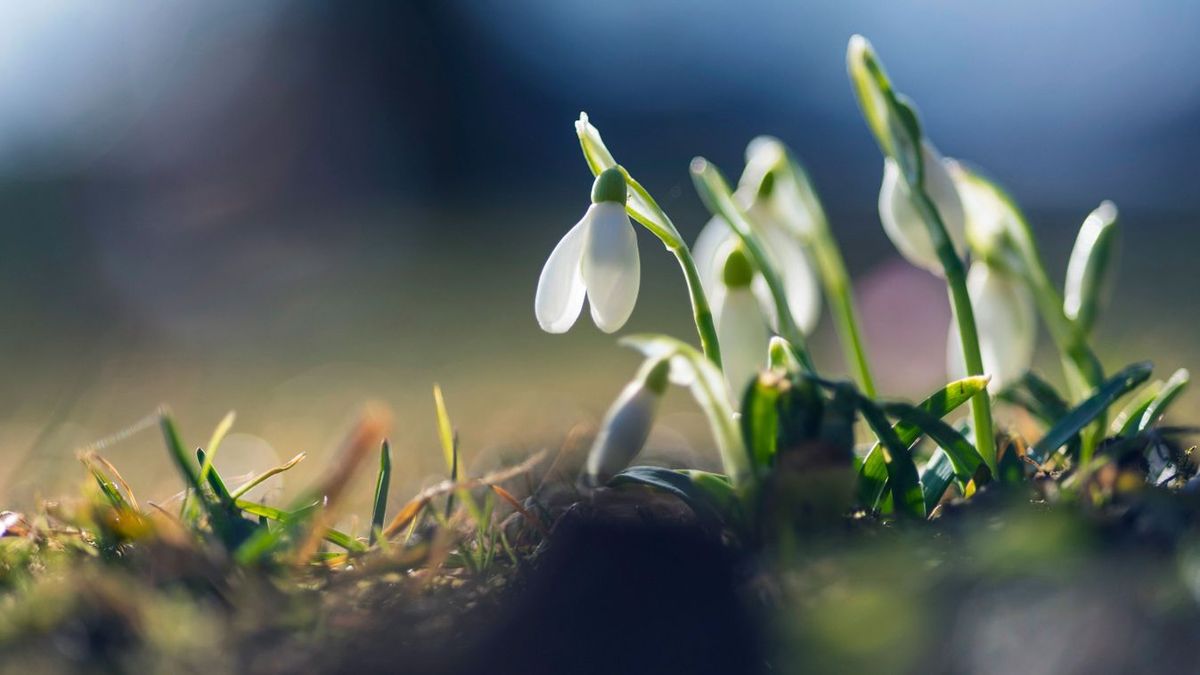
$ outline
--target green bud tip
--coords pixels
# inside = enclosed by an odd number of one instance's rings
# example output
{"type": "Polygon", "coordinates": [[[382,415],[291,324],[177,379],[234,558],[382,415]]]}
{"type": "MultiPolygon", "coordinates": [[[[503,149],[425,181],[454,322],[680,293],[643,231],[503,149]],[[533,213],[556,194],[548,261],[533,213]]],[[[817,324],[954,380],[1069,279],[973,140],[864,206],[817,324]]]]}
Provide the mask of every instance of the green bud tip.
{"type": "Polygon", "coordinates": [[[625,177],[619,168],[613,167],[603,171],[596,178],[592,190],[592,202],[597,204],[603,202],[614,202],[624,205],[627,199],[627,187],[625,177]]]}
{"type": "Polygon", "coordinates": [[[791,345],[788,341],[779,336],[774,336],[769,340],[768,355],[768,361],[771,368],[779,370],[791,371],[799,369],[799,365],[795,358],[791,345]]]}
{"type": "Polygon", "coordinates": [[[754,268],[740,245],[729,253],[725,261],[723,269],[723,284],[729,288],[743,288],[749,286],[753,280],[754,268]]]}
{"type": "Polygon", "coordinates": [[[655,393],[660,395],[664,393],[669,382],[670,362],[670,358],[660,359],[645,375],[644,380],[646,388],[655,393]]]}
{"type": "Polygon", "coordinates": [[[757,198],[761,200],[768,199],[774,187],[775,179],[775,170],[773,169],[764,175],[758,187],[757,194],[757,198]]]}

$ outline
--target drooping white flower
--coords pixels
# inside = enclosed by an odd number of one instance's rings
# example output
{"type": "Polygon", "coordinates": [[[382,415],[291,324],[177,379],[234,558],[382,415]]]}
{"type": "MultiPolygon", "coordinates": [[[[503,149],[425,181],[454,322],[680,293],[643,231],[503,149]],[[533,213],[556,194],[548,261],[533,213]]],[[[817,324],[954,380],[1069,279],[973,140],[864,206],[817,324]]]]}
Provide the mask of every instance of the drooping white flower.
{"type": "Polygon", "coordinates": [[[587,459],[585,469],[588,482],[594,486],[607,482],[612,476],[626,468],[643,448],[653,425],[662,396],[666,389],[671,366],[669,358],[648,362],[636,378],[624,388],[607,412],[587,459]]]}
{"type": "Polygon", "coordinates": [[[823,216],[819,202],[806,181],[793,178],[777,180],[780,169],[791,170],[787,149],[781,141],[771,136],[759,136],[750,141],[745,151],[746,162],[735,196],[741,204],[747,207],[752,219],[777,225],[801,239],[810,240],[815,236],[817,228],[816,219],[823,216]]]}
{"type": "MultiPolygon", "coordinates": [[[[820,316],[821,304],[820,283],[808,255],[792,235],[780,228],[757,219],[751,222],[762,242],[769,262],[780,276],[789,308],[799,329],[809,335],[815,328],[820,316]]],[[[713,306],[719,306],[727,289],[722,281],[724,264],[730,252],[740,246],[738,238],[723,218],[715,216],[705,225],[696,241],[692,251],[705,292],[713,306]]],[[[771,327],[777,326],[774,303],[767,283],[761,275],[756,273],[750,287],[771,327]]]]}
{"type": "MultiPolygon", "coordinates": [[[[881,221],[886,233],[903,256],[913,264],[940,276],[944,272],[926,225],[913,201],[913,197],[897,163],[889,157],[884,160],[884,173],[878,204],[881,221]]],[[[958,254],[963,255],[965,248],[965,218],[963,205],[945,161],[930,142],[922,141],[924,189],[934,204],[958,254]]]]}
{"type": "Polygon", "coordinates": [[[747,384],[766,366],[770,334],[760,301],[752,290],[752,282],[756,274],[741,248],[733,248],[725,258],[721,282],[725,290],[714,308],[716,328],[721,347],[723,371],[731,403],[735,409],[739,408],[747,384]]]}
{"type": "Polygon", "coordinates": [[[592,190],[592,204],[578,223],[567,232],[550,254],[540,275],[535,300],[535,314],[542,329],[551,333],[564,333],[574,324],[581,310],[585,296],[589,301],[593,320],[601,330],[611,333],[621,328],[630,316],[636,303],[640,282],[640,263],[635,231],[625,210],[627,191],[624,176],[618,168],[609,168],[597,177],[592,190]]]}
{"type": "MultiPolygon", "coordinates": [[[[1033,297],[1023,281],[1010,273],[982,262],[974,262],[967,275],[967,286],[974,314],[984,371],[991,378],[988,388],[991,393],[998,393],[1021,378],[1031,365],[1036,343],[1036,315],[1033,297]]],[[[947,351],[947,367],[952,379],[958,379],[965,376],[960,334],[955,323],[951,325],[947,351]]]]}

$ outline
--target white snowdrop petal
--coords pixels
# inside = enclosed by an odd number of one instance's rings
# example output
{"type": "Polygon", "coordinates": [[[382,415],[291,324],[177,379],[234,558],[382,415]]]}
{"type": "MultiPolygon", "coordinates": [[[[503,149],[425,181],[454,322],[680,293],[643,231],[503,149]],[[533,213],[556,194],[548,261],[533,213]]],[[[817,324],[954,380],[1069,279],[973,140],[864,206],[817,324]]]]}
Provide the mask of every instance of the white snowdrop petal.
{"type": "Polygon", "coordinates": [[[581,311],[585,295],[585,286],[581,271],[581,261],[593,212],[593,205],[576,225],[567,232],[552,251],[541,272],[535,297],[535,314],[542,329],[551,333],[563,333],[573,325],[581,311]]]}
{"type": "Polygon", "coordinates": [[[716,305],[724,293],[723,269],[726,258],[737,245],[736,236],[723,218],[714,215],[701,231],[692,249],[692,253],[703,288],[711,305],[716,305]]]}
{"type": "Polygon", "coordinates": [[[976,319],[985,371],[993,376],[988,388],[994,392],[1000,391],[1020,378],[1031,364],[1036,342],[1036,318],[1032,295],[1019,279],[981,263],[973,264],[968,274],[967,284],[976,319]]]}
{"type": "Polygon", "coordinates": [[[601,330],[611,333],[621,328],[632,313],[636,303],[640,282],[640,263],[635,231],[622,205],[611,202],[603,202],[590,208],[594,214],[589,228],[581,268],[593,319],[601,330]]]}
{"type": "Polygon", "coordinates": [[[589,454],[586,467],[589,477],[596,483],[603,483],[628,466],[642,449],[651,430],[661,397],[639,382],[633,382],[624,389],[607,413],[589,454]]]}
{"type": "MultiPolygon", "coordinates": [[[[886,233],[903,256],[913,264],[942,276],[942,268],[927,227],[913,203],[913,198],[897,164],[889,157],[884,164],[884,175],[879,198],[880,218],[886,233]]],[[[941,157],[927,141],[923,146],[925,173],[925,188],[936,208],[959,255],[964,253],[964,217],[963,207],[952,178],[941,157]]]]}
{"type": "Polygon", "coordinates": [[[789,308],[798,327],[804,334],[810,334],[815,328],[820,317],[821,305],[821,292],[820,283],[813,265],[805,251],[793,235],[778,227],[765,227],[762,232],[764,241],[773,265],[781,277],[789,308]]]}
{"type": "Polygon", "coordinates": [[[933,201],[960,258],[965,252],[965,214],[963,204],[947,162],[929,142],[925,141],[922,146],[922,152],[924,167],[924,182],[925,190],[933,201]]]}
{"type": "Polygon", "coordinates": [[[757,298],[749,288],[728,290],[717,314],[716,327],[721,346],[723,367],[728,391],[735,408],[739,407],[745,388],[751,380],[766,364],[770,335],[757,298]]]}
{"type": "MultiPolygon", "coordinates": [[[[1019,279],[981,263],[974,263],[968,273],[967,283],[974,313],[985,375],[991,376],[989,391],[994,394],[1016,382],[1030,367],[1036,345],[1036,312],[1032,295],[1019,279]]],[[[948,375],[953,379],[965,376],[960,339],[956,325],[951,325],[947,352],[948,375]]]]}

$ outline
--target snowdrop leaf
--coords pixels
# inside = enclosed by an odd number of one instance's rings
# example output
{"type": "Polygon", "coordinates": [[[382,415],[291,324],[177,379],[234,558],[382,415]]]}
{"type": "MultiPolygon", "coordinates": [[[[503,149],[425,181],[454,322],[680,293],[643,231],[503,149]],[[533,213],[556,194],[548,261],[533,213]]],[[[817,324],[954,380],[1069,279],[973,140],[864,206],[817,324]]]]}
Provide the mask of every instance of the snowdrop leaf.
{"type": "Polygon", "coordinates": [[[1148,429],[1164,415],[1167,409],[1177,398],[1187,386],[1190,380],[1190,374],[1186,369],[1180,368],[1166,381],[1162,388],[1146,407],[1137,424],[1137,431],[1142,432],[1148,429]]]}
{"type": "Polygon", "coordinates": [[[1064,313],[1085,333],[1090,332],[1094,325],[1107,291],[1114,266],[1117,234],[1117,210],[1113,202],[1105,201],[1088,216],[1081,227],[1069,260],[1064,289],[1064,313]]]}
{"type": "Polygon", "coordinates": [[[665,335],[645,334],[623,337],[619,343],[637,350],[652,359],[670,358],[670,381],[677,384],[685,384],[705,415],[717,445],[725,472],[738,487],[753,477],[750,462],[737,425],[722,374],[703,354],[690,345],[665,335]]]}
{"type": "MultiPolygon", "coordinates": [[[[989,378],[977,376],[967,378],[950,383],[921,402],[917,406],[940,419],[970,400],[972,396],[986,388],[989,378]]],[[[859,484],[858,491],[860,504],[867,509],[875,508],[887,488],[888,475],[880,443],[876,443],[866,455],[859,470],[859,484]]],[[[921,437],[921,430],[917,426],[900,421],[893,427],[898,438],[907,446],[911,446],[921,437]]]]}
{"type": "Polygon", "coordinates": [[[1017,383],[1001,392],[999,398],[1025,409],[1047,425],[1052,425],[1069,412],[1069,405],[1052,385],[1028,370],[1017,383]]]}
{"type": "Polygon", "coordinates": [[[702,485],[692,477],[682,472],[665,468],[648,466],[636,466],[628,468],[612,477],[608,482],[608,486],[615,487],[626,485],[644,485],[674,495],[684,502],[701,518],[711,523],[720,523],[726,521],[731,514],[726,510],[736,503],[736,497],[732,485],[726,482],[727,494],[720,494],[722,480],[704,480],[702,485]]]}
{"type": "Polygon", "coordinates": [[[860,396],[857,402],[865,420],[879,440],[882,456],[896,511],[903,514],[921,518],[926,516],[924,497],[921,490],[919,476],[908,445],[897,434],[880,408],[872,400],[860,396]]]}
{"type": "Polygon", "coordinates": [[[1110,430],[1113,435],[1124,437],[1133,436],[1136,432],[1142,416],[1161,390],[1164,384],[1163,380],[1154,380],[1141,389],[1122,409],[1113,420],[1110,430]]]}
{"type": "Polygon", "coordinates": [[[1056,424],[1036,443],[1027,450],[1027,456],[1037,464],[1045,462],[1050,455],[1068,442],[1096,419],[1105,413],[1110,405],[1119,398],[1147,380],[1152,372],[1152,365],[1148,362],[1140,362],[1128,366],[1101,384],[1091,396],[1076,407],[1056,424]]]}
{"type": "Polygon", "coordinates": [[[953,464],[949,456],[942,448],[938,448],[933,454],[921,474],[921,485],[927,513],[931,513],[940,501],[956,474],[953,464]]]}
{"type": "Polygon", "coordinates": [[[949,458],[953,466],[955,475],[962,487],[979,477],[980,469],[987,470],[982,458],[974,446],[958,431],[938,417],[917,406],[900,402],[884,404],[883,408],[888,414],[917,427],[935,442],[949,458]]]}
{"type": "Polygon", "coordinates": [[[747,388],[742,404],[740,424],[744,443],[755,468],[761,472],[772,465],[777,451],[779,428],[779,412],[777,407],[783,388],[787,386],[786,381],[779,377],[770,375],[756,378],[747,388]]]}

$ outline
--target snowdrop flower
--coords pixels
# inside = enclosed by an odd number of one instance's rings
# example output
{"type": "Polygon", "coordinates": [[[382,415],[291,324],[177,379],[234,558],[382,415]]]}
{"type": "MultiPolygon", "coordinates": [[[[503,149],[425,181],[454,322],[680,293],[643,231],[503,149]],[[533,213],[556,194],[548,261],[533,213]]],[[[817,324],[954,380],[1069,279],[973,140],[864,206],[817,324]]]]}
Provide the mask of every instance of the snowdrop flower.
{"type": "Polygon", "coordinates": [[[670,359],[666,358],[648,362],[636,378],[625,387],[607,412],[598,435],[593,444],[586,462],[586,479],[592,485],[599,485],[608,481],[612,476],[626,468],[644,446],[653,425],[662,396],[669,382],[670,359]]]}
{"type": "MultiPolygon", "coordinates": [[[[774,138],[760,137],[751,141],[746,150],[746,167],[740,179],[735,197],[750,216],[747,220],[761,241],[769,263],[781,279],[790,309],[798,328],[807,335],[815,329],[821,310],[821,289],[815,268],[799,239],[812,235],[814,215],[792,181],[774,181],[773,172],[787,157],[783,145],[774,138]]],[[[740,246],[740,241],[724,219],[718,216],[708,222],[697,239],[692,251],[705,291],[713,307],[720,307],[727,288],[723,282],[725,264],[730,252],[740,246]]],[[[776,326],[775,307],[768,285],[761,275],[755,274],[750,286],[771,326],[776,326]]]]}
{"type": "Polygon", "coordinates": [[[786,148],[778,139],[767,136],[760,136],[751,140],[746,149],[745,157],[746,163],[735,196],[748,211],[752,219],[780,226],[804,240],[810,240],[816,236],[817,226],[816,220],[820,211],[819,203],[806,181],[788,180],[776,180],[776,172],[790,161],[786,148]]]}
{"type": "MultiPolygon", "coordinates": [[[[984,372],[992,378],[987,388],[994,395],[1020,379],[1031,365],[1036,341],[1036,320],[1034,300],[1029,290],[1021,279],[1001,269],[982,262],[974,262],[968,272],[967,285],[977,327],[984,372]]],[[[948,371],[954,380],[965,376],[960,337],[956,324],[952,324],[948,341],[947,358],[948,371]]]]}
{"type": "MultiPolygon", "coordinates": [[[[757,231],[769,262],[781,277],[790,310],[799,329],[807,335],[814,330],[820,316],[821,304],[820,284],[808,255],[791,234],[779,227],[759,218],[750,223],[757,231]]],[[[708,222],[695,242],[693,250],[702,285],[713,307],[720,306],[727,289],[723,281],[724,265],[731,251],[740,246],[740,241],[723,218],[716,216],[708,222]]],[[[767,283],[761,275],[755,274],[750,287],[770,325],[776,327],[775,307],[767,283]]]]}
{"type": "Polygon", "coordinates": [[[592,192],[592,204],[578,223],[568,231],[551,253],[540,275],[535,300],[535,314],[542,329],[551,333],[564,333],[574,324],[581,310],[585,296],[589,299],[592,318],[601,330],[611,333],[621,328],[634,310],[640,283],[640,264],[635,232],[625,209],[627,189],[623,173],[614,166],[597,175],[592,192]]]}
{"type": "Polygon", "coordinates": [[[736,246],[726,255],[722,275],[722,284],[725,290],[714,309],[716,328],[722,349],[723,371],[731,403],[735,409],[739,408],[746,386],[766,365],[770,335],[760,302],[751,287],[755,276],[753,267],[741,248],[736,246]]]}
{"type": "MultiPolygon", "coordinates": [[[[886,233],[903,256],[913,264],[942,277],[943,270],[927,226],[915,205],[908,185],[896,161],[889,157],[884,160],[884,173],[878,204],[881,220],[886,233]]],[[[963,255],[965,243],[965,218],[963,205],[946,163],[931,143],[922,140],[922,155],[925,191],[933,202],[959,255],[963,255]]]]}

